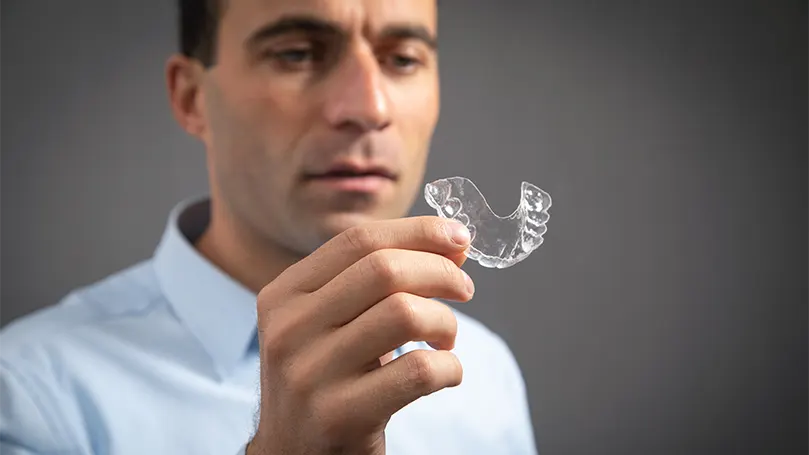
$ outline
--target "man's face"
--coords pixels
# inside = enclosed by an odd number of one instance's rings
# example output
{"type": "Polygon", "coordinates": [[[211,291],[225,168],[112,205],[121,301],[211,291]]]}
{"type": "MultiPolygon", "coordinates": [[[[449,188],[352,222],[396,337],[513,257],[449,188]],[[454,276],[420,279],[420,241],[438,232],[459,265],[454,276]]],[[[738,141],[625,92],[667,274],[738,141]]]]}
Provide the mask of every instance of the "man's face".
{"type": "Polygon", "coordinates": [[[276,242],[304,255],[341,230],[368,220],[405,216],[420,188],[429,147],[439,112],[439,85],[437,56],[434,47],[437,23],[436,0],[226,0],[218,31],[215,65],[205,74],[201,95],[204,128],[200,135],[206,144],[214,203],[221,205],[233,220],[266,240],[276,242]]]}

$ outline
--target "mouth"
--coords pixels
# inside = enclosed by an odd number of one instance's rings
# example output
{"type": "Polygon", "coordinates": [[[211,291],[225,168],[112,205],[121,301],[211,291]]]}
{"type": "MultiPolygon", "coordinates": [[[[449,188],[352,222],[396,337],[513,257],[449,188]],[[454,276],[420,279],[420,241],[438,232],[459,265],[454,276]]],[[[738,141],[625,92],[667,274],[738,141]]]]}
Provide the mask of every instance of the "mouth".
{"type": "Polygon", "coordinates": [[[311,184],[327,188],[336,191],[367,193],[374,193],[380,191],[387,186],[393,184],[398,180],[398,176],[389,169],[382,167],[365,167],[346,165],[334,166],[323,172],[304,174],[304,181],[311,184]]]}

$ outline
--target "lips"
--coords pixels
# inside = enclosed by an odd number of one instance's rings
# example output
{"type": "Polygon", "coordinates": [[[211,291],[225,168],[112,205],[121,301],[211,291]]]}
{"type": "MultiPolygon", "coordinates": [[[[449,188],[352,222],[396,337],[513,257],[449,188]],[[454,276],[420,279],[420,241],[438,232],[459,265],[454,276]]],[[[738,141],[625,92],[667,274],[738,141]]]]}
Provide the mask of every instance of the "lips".
{"type": "Polygon", "coordinates": [[[381,166],[366,167],[347,165],[338,165],[331,167],[325,171],[306,174],[306,179],[332,179],[351,178],[376,177],[395,180],[397,176],[390,170],[381,166]]]}
{"type": "Polygon", "coordinates": [[[384,166],[365,166],[352,163],[337,163],[320,172],[313,172],[304,175],[304,180],[309,183],[335,191],[367,193],[376,193],[397,180],[398,176],[390,169],[384,166]]]}

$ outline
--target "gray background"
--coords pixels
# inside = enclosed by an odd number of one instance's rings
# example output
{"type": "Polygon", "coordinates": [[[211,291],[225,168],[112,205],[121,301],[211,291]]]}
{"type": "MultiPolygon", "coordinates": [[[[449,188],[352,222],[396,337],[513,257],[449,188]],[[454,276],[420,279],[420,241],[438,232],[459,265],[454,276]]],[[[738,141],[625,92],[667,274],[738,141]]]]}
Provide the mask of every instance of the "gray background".
{"type": "MultiPolygon", "coordinates": [[[[807,165],[807,6],[805,2],[609,1],[456,1],[441,2],[443,108],[426,179],[463,174],[478,184],[496,211],[506,214],[516,206],[520,180],[533,181],[555,198],[545,244],[520,266],[496,272],[468,264],[479,292],[463,309],[504,335],[524,368],[540,450],[545,454],[747,454],[807,454],[807,165]]],[[[183,134],[170,117],[162,75],[164,59],[174,47],[173,1],[82,0],[69,2],[25,0],[2,3],[2,323],[52,303],[69,291],[150,255],[162,231],[168,210],[181,198],[207,190],[202,148],[183,134]]],[[[412,213],[430,213],[421,200],[412,213]]]]}

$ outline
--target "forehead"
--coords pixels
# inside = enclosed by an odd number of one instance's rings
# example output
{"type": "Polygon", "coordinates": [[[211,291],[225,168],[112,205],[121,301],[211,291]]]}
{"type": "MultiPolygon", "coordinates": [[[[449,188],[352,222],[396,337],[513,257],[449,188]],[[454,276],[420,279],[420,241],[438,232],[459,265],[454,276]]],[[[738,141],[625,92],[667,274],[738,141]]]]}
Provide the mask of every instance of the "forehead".
{"type": "Polygon", "coordinates": [[[389,25],[403,23],[420,25],[435,34],[437,26],[437,11],[436,0],[227,0],[221,20],[221,35],[237,39],[247,37],[254,30],[267,24],[285,17],[298,16],[316,17],[336,24],[350,32],[372,33],[389,25]]]}

